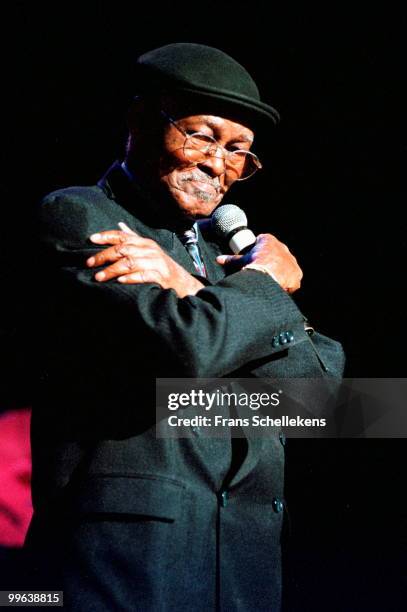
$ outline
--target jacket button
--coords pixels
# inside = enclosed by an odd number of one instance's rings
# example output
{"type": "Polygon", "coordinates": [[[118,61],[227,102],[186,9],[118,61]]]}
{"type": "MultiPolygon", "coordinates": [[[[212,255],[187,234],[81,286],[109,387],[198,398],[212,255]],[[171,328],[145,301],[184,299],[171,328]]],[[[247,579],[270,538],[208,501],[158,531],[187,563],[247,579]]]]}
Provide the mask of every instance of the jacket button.
{"type": "Polygon", "coordinates": [[[288,342],[292,342],[294,339],[294,333],[290,330],[286,332],[287,336],[287,338],[288,342]]]}
{"type": "Polygon", "coordinates": [[[279,513],[283,511],[284,507],[283,503],[280,499],[276,498],[273,498],[272,503],[273,510],[277,513],[279,513]]]}
{"type": "Polygon", "coordinates": [[[279,337],[277,336],[273,336],[272,341],[272,347],[276,348],[279,344],[279,337]]]}
{"type": "Polygon", "coordinates": [[[285,332],[283,332],[279,334],[279,343],[282,345],[286,344],[288,341],[287,333],[285,332]]]}
{"type": "Polygon", "coordinates": [[[228,492],[225,490],[220,493],[220,503],[222,507],[226,507],[227,506],[228,498],[228,492]]]}

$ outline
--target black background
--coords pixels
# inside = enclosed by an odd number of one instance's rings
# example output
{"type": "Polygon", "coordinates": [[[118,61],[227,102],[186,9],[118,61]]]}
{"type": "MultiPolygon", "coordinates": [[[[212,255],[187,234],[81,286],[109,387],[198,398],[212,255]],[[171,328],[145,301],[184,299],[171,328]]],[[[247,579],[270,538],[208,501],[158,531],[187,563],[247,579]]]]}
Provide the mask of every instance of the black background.
{"type": "MultiPolygon", "coordinates": [[[[158,46],[176,41],[196,42],[221,48],[243,64],[257,81],[263,98],[279,109],[283,121],[260,149],[267,169],[233,191],[225,200],[244,206],[253,229],[273,232],[291,247],[304,271],[303,286],[296,300],[318,330],[342,341],[348,357],[347,375],[361,377],[403,377],[406,341],[404,275],[406,243],[403,210],[405,200],[404,175],[407,146],[405,127],[406,98],[404,90],[406,56],[404,15],[379,8],[355,13],[330,6],[318,11],[287,9],[283,15],[267,3],[172,3],[163,8],[102,2],[83,5],[59,3],[53,9],[17,2],[2,15],[1,88],[2,113],[1,182],[2,215],[1,247],[2,409],[30,402],[29,365],[25,360],[24,339],[18,333],[36,289],[31,244],[33,211],[41,195],[64,185],[94,183],[123,150],[128,102],[136,92],[132,66],[137,55],[158,46]]],[[[406,588],[407,538],[404,480],[406,444],[404,440],[289,441],[287,447],[287,499],[292,524],[287,557],[287,608],[293,610],[339,609],[344,610],[387,609],[404,609],[402,591],[406,588]]]]}

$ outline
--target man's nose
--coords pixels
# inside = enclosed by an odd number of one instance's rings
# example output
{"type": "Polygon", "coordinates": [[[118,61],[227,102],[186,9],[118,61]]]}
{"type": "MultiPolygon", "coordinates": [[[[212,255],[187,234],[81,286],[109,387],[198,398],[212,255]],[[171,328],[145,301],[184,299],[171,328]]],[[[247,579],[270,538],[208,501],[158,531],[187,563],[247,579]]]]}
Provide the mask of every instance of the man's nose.
{"type": "Polygon", "coordinates": [[[225,173],[226,168],[225,164],[225,160],[222,154],[218,151],[210,156],[208,156],[206,160],[198,164],[201,167],[209,174],[214,177],[219,176],[225,173]]]}

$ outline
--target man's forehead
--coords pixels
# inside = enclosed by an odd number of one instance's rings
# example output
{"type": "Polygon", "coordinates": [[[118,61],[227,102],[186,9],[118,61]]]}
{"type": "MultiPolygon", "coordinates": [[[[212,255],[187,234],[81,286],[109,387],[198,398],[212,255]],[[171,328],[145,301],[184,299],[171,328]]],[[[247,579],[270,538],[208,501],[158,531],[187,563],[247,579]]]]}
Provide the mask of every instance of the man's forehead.
{"type": "Polygon", "coordinates": [[[246,126],[226,118],[213,115],[201,114],[203,115],[189,115],[181,119],[182,122],[189,123],[197,123],[204,124],[214,129],[221,129],[226,127],[240,133],[246,141],[253,141],[253,132],[246,126]]]}

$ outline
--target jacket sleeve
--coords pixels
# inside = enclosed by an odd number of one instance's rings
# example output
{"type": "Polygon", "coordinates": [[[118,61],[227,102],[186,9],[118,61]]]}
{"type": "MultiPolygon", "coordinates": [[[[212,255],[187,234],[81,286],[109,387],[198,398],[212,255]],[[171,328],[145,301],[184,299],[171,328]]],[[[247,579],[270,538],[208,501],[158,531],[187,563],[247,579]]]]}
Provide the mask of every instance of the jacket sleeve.
{"type": "Polygon", "coordinates": [[[51,194],[44,200],[40,213],[40,228],[43,274],[62,288],[63,300],[70,302],[69,314],[73,327],[76,319],[86,320],[89,326],[97,326],[100,334],[118,334],[119,328],[127,344],[142,340],[157,357],[164,354],[171,359],[171,374],[183,377],[222,377],[255,360],[265,358],[305,340],[302,315],[293,301],[270,276],[253,270],[240,271],[223,279],[215,285],[205,287],[195,295],[180,299],[173,290],[165,290],[154,284],[123,285],[114,280],[102,284],[94,280],[95,270],[86,268],[85,260],[98,250],[88,239],[90,234],[101,229],[89,224],[87,205],[79,198],[51,194]]]}

